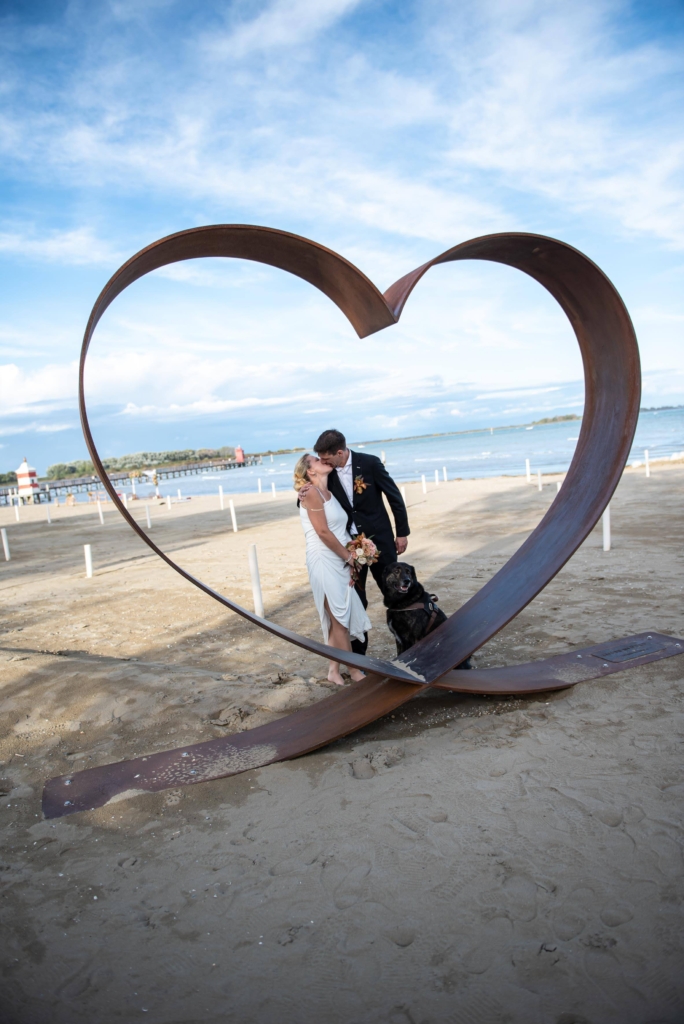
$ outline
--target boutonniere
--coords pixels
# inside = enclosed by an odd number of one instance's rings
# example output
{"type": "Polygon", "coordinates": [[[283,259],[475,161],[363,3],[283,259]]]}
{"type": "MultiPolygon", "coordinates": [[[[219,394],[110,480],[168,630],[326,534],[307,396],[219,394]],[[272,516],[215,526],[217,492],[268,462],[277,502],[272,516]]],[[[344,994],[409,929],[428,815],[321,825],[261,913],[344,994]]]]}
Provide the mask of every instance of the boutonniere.
{"type": "Polygon", "coordinates": [[[362,494],[368,485],[364,480],[362,475],[357,475],[354,479],[354,483],[353,488],[355,494],[362,494]]]}

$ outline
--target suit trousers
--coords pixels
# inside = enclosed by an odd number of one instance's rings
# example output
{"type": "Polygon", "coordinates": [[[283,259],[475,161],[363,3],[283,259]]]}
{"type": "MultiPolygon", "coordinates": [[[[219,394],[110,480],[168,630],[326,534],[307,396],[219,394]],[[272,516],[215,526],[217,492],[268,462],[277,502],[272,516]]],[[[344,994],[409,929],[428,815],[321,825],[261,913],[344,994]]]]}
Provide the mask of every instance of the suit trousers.
{"type": "MultiPolygon", "coordinates": [[[[365,566],[360,570],[359,577],[355,585],[355,589],[362,602],[364,609],[368,607],[368,601],[366,591],[367,578],[369,569],[378,587],[382,591],[382,574],[385,567],[397,561],[396,550],[392,541],[394,553],[388,557],[381,554],[378,562],[370,566],[365,566]]],[[[354,653],[365,655],[368,647],[368,634],[366,633],[363,641],[351,638],[351,648],[354,653]]]]}

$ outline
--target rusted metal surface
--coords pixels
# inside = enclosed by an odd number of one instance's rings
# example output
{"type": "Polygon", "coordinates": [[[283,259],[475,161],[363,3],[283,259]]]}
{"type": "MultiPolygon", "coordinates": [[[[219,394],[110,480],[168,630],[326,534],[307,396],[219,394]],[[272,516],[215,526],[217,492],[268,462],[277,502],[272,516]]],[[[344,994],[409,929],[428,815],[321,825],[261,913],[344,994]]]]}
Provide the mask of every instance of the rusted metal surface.
{"type": "MultiPolygon", "coordinates": [[[[114,504],[143,541],[184,578],[229,609],[287,641],[317,654],[370,672],[379,688],[373,714],[377,717],[395,705],[388,679],[414,686],[434,682],[477,650],[530,602],[558,572],[594,527],[611,498],[626,463],[636,426],[640,399],[640,373],[638,347],[630,318],[616,290],[600,269],[581,253],[559,241],[538,235],[515,233],[489,235],[457,245],[396,282],[383,295],[356,267],[335,253],[307,239],[272,229],[241,225],[219,225],[193,229],[164,238],[136,254],[110,279],[94,306],[85,332],[80,361],[79,402],[83,430],[93,463],[114,504]],[[578,444],[563,486],[542,521],[508,562],[477,594],[432,633],[392,662],[339,651],[255,615],[185,571],[154,543],[121,502],[102,465],[88,422],[84,388],[86,358],[96,325],[111,302],[133,281],[169,263],[209,256],[248,259],[278,267],[311,283],[336,303],[362,338],[396,323],[414,287],[433,265],[471,259],[491,261],[514,267],[536,279],[556,298],[575,331],[583,359],[585,378],[585,408],[578,444]]],[[[358,728],[345,700],[338,701],[334,734],[317,743],[303,730],[299,754],[358,728]]],[[[304,720],[302,711],[287,719],[295,731],[304,720]]]]}
{"type": "Polygon", "coordinates": [[[128,791],[156,791],[236,774],[277,761],[293,758],[312,751],[368,724],[397,707],[416,694],[417,686],[369,674],[365,679],[350,685],[311,706],[268,724],[245,732],[114,764],[105,765],[49,780],[43,791],[43,812],[49,819],[104,805],[115,796],[128,791]]]}
{"type": "Polygon", "coordinates": [[[437,688],[448,689],[456,692],[485,695],[520,695],[564,689],[576,684],[684,653],[684,640],[653,632],[634,635],[618,641],[601,644],[530,663],[464,672],[452,670],[431,685],[437,688]]]}
{"type": "MultiPolygon", "coordinates": [[[[306,754],[373,722],[411,699],[423,687],[370,676],[307,708],[252,730],[134,759],[93,768],[51,779],[43,791],[43,813],[48,819],[103,806],[114,797],[131,796],[225,777],[306,754]]],[[[431,686],[468,694],[525,694],[564,689],[587,680],[684,653],[684,640],[655,633],[640,634],[609,644],[601,644],[545,660],[507,667],[469,671],[452,670],[431,686]],[[605,657],[616,654],[624,660],[605,661],[605,657]]]]}

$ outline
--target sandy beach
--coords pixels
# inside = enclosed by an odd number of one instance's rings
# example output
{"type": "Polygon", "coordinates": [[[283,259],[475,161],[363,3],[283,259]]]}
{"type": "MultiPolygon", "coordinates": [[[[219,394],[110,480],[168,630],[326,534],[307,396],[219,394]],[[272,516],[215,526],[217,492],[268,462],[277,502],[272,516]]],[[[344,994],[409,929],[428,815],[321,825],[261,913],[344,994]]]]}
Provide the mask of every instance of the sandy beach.
{"type": "MultiPolygon", "coordinates": [[[[154,556],[108,504],[103,527],[94,506],[55,509],[48,526],[45,507],[0,510],[13,560],[0,563],[0,769],[1,1019],[4,1024],[105,1024],[143,1020],[156,1024],[377,1024],[680,1024],[684,1019],[682,769],[684,657],[668,659],[553,694],[505,700],[427,691],[386,719],[315,754],[222,780],[130,799],[54,822],[41,819],[42,783],[52,776],[252,728],[327,696],[326,663],[257,629],[200,593],[154,556]],[[85,579],[82,545],[92,545],[95,576],[85,579]]],[[[599,526],[549,587],[474,658],[476,668],[523,662],[648,630],[684,636],[684,465],[627,470],[612,504],[613,551],[603,553],[599,526]]],[[[304,544],[293,492],[235,497],[239,533],[214,496],[151,506],[153,539],[192,573],[251,608],[247,546],[257,543],[267,617],[307,635],[321,637],[304,567],[304,544]]],[[[541,493],[522,478],[498,478],[406,487],[412,532],[407,557],[447,613],[453,612],[510,558],[555,498],[557,477],[547,476],[541,493]]],[[[378,591],[370,585],[371,654],[394,655],[378,591]]]]}

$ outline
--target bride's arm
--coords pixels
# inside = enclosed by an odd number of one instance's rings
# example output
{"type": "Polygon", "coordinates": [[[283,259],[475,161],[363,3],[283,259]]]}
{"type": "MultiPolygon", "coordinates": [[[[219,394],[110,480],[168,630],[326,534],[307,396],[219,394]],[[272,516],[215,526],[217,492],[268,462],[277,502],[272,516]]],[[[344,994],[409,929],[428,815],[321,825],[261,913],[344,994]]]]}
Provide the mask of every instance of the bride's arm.
{"type": "Polygon", "coordinates": [[[322,506],[322,499],[316,490],[312,489],[301,503],[307,512],[311,523],[322,542],[345,562],[351,562],[350,553],[339,541],[328,527],[325,510],[322,506]]]}

